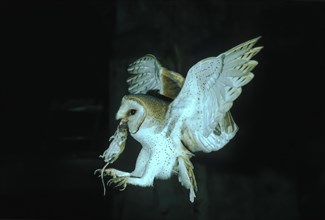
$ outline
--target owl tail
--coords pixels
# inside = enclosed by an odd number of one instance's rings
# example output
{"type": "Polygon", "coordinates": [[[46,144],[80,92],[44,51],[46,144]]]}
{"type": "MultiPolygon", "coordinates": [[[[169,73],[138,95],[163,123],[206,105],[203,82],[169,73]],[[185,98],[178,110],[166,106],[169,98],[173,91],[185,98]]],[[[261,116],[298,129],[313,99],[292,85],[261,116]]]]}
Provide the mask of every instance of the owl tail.
{"type": "Polygon", "coordinates": [[[178,178],[181,185],[190,190],[190,201],[193,202],[194,202],[194,198],[196,197],[195,193],[197,190],[197,186],[195,176],[193,170],[194,167],[193,166],[189,159],[191,157],[187,155],[184,157],[185,156],[178,157],[178,178]]]}

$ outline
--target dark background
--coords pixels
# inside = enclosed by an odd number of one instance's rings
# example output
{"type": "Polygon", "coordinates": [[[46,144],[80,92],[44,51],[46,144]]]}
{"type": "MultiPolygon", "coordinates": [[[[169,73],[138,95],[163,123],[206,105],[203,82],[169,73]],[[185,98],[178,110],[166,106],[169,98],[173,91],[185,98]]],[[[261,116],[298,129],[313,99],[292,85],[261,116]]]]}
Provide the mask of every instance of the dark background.
{"type": "MultiPolygon", "coordinates": [[[[271,1],[181,0],[177,1],[121,0],[102,1],[96,0],[81,1],[0,1],[0,33],[1,37],[0,86],[1,107],[0,122],[1,131],[0,146],[0,218],[81,219],[181,219],[325,219],[325,128],[324,99],[325,3],[318,1],[271,1]],[[94,170],[103,166],[103,161],[98,157],[108,147],[108,140],[115,130],[117,123],[113,118],[122,98],[126,93],[127,64],[149,52],[159,57],[163,65],[184,75],[191,66],[201,59],[219,54],[240,43],[261,35],[261,39],[257,44],[265,47],[257,57],[259,64],[254,71],[255,78],[244,90],[231,111],[240,129],[235,138],[222,150],[208,154],[199,154],[193,158],[199,189],[195,204],[189,202],[188,191],[182,188],[175,177],[165,181],[155,181],[155,188],[144,188],[129,186],[123,193],[111,187],[105,197],[100,180],[92,174],[94,170]]],[[[130,172],[133,168],[140,146],[129,138],[125,152],[113,166],[130,172]]]]}

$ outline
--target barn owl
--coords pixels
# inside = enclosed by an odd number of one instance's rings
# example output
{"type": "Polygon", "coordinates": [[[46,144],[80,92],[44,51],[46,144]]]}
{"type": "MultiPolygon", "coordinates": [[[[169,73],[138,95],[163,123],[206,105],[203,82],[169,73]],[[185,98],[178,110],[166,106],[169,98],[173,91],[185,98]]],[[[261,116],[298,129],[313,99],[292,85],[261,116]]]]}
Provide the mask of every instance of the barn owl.
{"type": "Polygon", "coordinates": [[[219,150],[229,142],[236,134],[238,127],[234,121],[230,112],[233,103],[241,93],[242,87],[252,80],[254,76],[251,72],[258,63],[252,59],[263,47],[254,47],[259,37],[243,43],[215,57],[211,57],[200,61],[190,68],[185,79],[182,75],[163,67],[153,55],[146,55],[129,65],[128,72],[132,75],[127,79],[129,94],[123,97],[120,108],[117,112],[116,117],[120,122],[115,133],[111,138],[112,142],[107,150],[101,156],[107,164],[103,168],[97,170],[102,178],[105,194],[105,185],[102,177],[106,175],[112,177],[106,184],[114,184],[124,190],[128,184],[144,187],[153,186],[154,179],[167,179],[176,174],[181,185],[189,190],[190,201],[193,202],[196,196],[197,185],[194,173],[194,167],[190,160],[195,152],[203,152],[207,153],[219,150]],[[124,149],[128,133],[141,144],[142,148],[136,161],[135,169],[131,172],[126,172],[106,167],[119,157],[124,149]],[[160,96],[149,95],[148,92],[157,90],[160,96]]]}

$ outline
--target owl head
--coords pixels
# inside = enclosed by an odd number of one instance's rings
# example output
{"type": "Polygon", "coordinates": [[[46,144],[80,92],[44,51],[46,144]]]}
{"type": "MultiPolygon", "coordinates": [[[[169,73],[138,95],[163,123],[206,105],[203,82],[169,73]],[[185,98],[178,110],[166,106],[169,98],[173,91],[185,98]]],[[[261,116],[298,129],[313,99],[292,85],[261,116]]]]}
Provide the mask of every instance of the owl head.
{"type": "Polygon", "coordinates": [[[128,95],[123,97],[121,105],[116,115],[116,120],[123,120],[127,122],[130,134],[136,134],[141,127],[146,127],[157,126],[157,123],[163,122],[167,109],[169,103],[154,97],[146,95],[128,95]]]}

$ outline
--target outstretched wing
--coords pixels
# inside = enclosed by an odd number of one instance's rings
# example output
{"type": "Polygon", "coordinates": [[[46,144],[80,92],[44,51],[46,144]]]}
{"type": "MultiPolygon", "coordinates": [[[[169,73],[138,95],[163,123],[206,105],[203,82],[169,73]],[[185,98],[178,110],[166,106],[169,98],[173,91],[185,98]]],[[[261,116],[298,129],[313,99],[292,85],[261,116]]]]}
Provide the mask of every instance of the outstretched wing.
{"type": "Polygon", "coordinates": [[[255,38],[239,45],[218,56],[205,59],[194,65],[188,72],[183,88],[175,100],[170,105],[168,113],[169,120],[168,125],[168,129],[172,130],[177,120],[181,120],[182,140],[187,147],[194,152],[199,151],[209,152],[217,150],[223,147],[235,134],[238,128],[234,122],[229,111],[233,104],[234,100],[238,98],[242,91],[241,87],[245,85],[253,79],[253,73],[251,72],[258,63],[250,59],[260,51],[262,47],[253,47],[259,38],[255,38]]]}
{"type": "Polygon", "coordinates": [[[129,86],[128,89],[131,94],[146,94],[148,91],[157,90],[160,94],[173,99],[178,95],[184,82],[184,77],[178,73],[169,70],[161,66],[161,65],[155,56],[149,54],[137,60],[129,66],[128,71],[132,76],[126,80],[129,86]]]}

